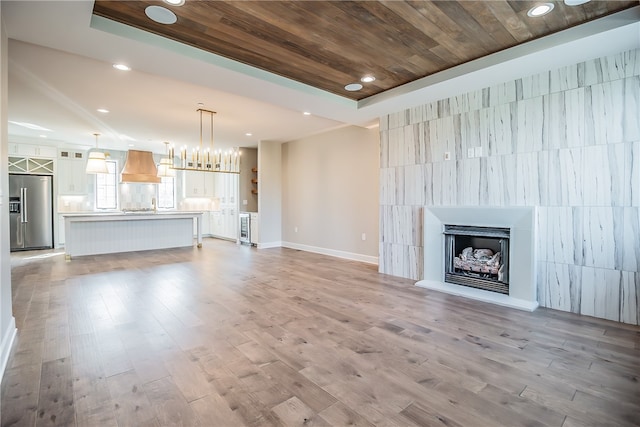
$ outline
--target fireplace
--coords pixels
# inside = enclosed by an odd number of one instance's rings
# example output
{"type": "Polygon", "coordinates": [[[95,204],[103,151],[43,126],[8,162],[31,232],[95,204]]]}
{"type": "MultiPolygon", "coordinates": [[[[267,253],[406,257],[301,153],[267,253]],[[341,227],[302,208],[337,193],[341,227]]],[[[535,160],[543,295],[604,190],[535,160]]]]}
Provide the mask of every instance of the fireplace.
{"type": "Polygon", "coordinates": [[[445,282],[496,292],[509,295],[509,242],[510,230],[506,228],[484,227],[453,225],[444,225],[445,253],[444,258],[445,266],[445,282]]]}
{"type": "Polygon", "coordinates": [[[486,302],[532,311],[538,306],[536,287],[536,207],[460,206],[429,206],[424,208],[423,226],[423,279],[415,284],[421,287],[486,302]],[[477,253],[479,259],[485,261],[500,252],[501,265],[496,273],[495,268],[487,268],[488,272],[478,271],[473,271],[472,263],[468,263],[456,271],[454,259],[464,252],[468,261],[476,249],[489,249],[494,254],[489,258],[489,251],[481,251],[477,253]],[[483,288],[477,287],[478,279],[482,279],[483,288]],[[486,287],[495,288],[488,291],[486,287]]]}

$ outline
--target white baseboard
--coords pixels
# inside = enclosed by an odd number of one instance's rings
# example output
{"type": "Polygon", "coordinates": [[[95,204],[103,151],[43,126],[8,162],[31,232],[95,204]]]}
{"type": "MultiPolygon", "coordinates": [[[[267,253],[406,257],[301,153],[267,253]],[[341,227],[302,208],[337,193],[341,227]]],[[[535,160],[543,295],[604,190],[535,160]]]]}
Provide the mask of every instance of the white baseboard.
{"type": "Polygon", "coordinates": [[[265,249],[272,248],[281,247],[283,246],[281,241],[275,241],[277,242],[258,243],[257,246],[258,249],[265,249]]]}
{"type": "Polygon", "coordinates": [[[282,242],[282,246],[287,248],[305,251],[315,253],[331,256],[344,259],[362,262],[370,264],[378,265],[378,257],[365,255],[343,251],[336,250],[288,242],[282,242]]]}
{"type": "Polygon", "coordinates": [[[17,332],[15,324],[15,319],[12,315],[10,323],[0,343],[0,383],[3,376],[8,363],[9,357],[17,332]]]}

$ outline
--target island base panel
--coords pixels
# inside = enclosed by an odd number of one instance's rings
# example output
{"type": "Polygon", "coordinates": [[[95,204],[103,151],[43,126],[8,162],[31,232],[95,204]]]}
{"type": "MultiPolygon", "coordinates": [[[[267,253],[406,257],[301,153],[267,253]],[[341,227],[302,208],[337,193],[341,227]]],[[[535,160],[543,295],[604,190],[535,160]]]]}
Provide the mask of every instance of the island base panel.
{"type": "Polygon", "coordinates": [[[193,218],[165,218],[161,220],[155,220],[143,221],[139,220],[123,221],[70,221],[68,224],[66,244],[67,257],[112,253],[184,247],[193,245],[193,218]]]}

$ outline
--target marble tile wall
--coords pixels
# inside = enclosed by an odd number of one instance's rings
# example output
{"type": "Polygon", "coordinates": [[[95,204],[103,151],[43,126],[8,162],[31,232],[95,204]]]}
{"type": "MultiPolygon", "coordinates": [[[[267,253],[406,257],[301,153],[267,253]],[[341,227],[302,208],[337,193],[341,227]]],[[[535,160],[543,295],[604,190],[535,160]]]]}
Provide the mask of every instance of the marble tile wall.
{"type": "Polygon", "coordinates": [[[537,271],[538,296],[541,306],[635,324],[640,324],[640,50],[634,50],[542,73],[400,111],[380,118],[381,163],[380,176],[380,272],[418,280],[423,277],[423,253],[439,248],[424,248],[422,241],[422,207],[427,206],[538,206],[537,271]]]}
{"type": "Polygon", "coordinates": [[[137,183],[119,183],[119,198],[120,208],[124,210],[148,209],[152,209],[152,199],[157,198],[157,190],[155,184],[137,183]]]}

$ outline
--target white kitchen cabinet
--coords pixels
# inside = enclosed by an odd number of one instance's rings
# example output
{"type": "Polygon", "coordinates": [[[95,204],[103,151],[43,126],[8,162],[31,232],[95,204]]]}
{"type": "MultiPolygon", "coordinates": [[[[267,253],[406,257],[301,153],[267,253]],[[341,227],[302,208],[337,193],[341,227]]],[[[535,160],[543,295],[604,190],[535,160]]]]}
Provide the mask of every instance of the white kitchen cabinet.
{"type": "Polygon", "coordinates": [[[257,245],[258,244],[259,230],[259,214],[257,213],[252,212],[251,214],[250,212],[250,240],[251,244],[257,245]]]}
{"type": "Polygon", "coordinates": [[[216,199],[216,205],[219,209],[210,213],[203,221],[203,234],[236,241],[238,237],[238,208],[237,204],[238,194],[238,175],[233,174],[215,173],[199,171],[183,171],[183,198],[194,197],[216,199]]]}
{"type": "Polygon", "coordinates": [[[210,217],[210,227],[211,235],[215,237],[223,237],[224,232],[222,222],[222,211],[212,211],[210,217]]]}
{"type": "Polygon", "coordinates": [[[47,158],[25,157],[21,156],[8,156],[8,171],[11,173],[46,174],[53,174],[54,172],[55,160],[47,158]]]}
{"type": "MultiPolygon", "coordinates": [[[[210,212],[206,211],[202,215],[201,219],[202,223],[201,224],[201,232],[202,236],[211,236],[210,216],[210,212]]],[[[194,237],[197,236],[197,220],[198,219],[194,218],[193,225],[193,231],[194,237]]]]}
{"type": "Polygon", "coordinates": [[[238,238],[238,213],[236,209],[232,207],[223,207],[218,211],[213,211],[211,218],[211,236],[236,241],[238,238]]]}
{"type": "Polygon", "coordinates": [[[63,148],[58,151],[58,157],[61,159],[66,159],[79,161],[83,163],[86,157],[85,151],[81,150],[73,149],[63,148]]]}
{"type": "Polygon", "coordinates": [[[220,173],[211,175],[215,175],[211,184],[213,188],[213,196],[219,199],[221,205],[235,205],[237,202],[239,186],[239,176],[236,174],[228,174],[220,173]]]}
{"type": "Polygon", "coordinates": [[[232,240],[237,240],[239,231],[238,206],[238,175],[234,174],[220,174],[215,178],[219,178],[216,187],[217,191],[221,191],[220,204],[221,209],[222,237],[232,240]]]}
{"type": "Polygon", "coordinates": [[[214,197],[218,198],[221,205],[226,205],[228,202],[227,187],[226,187],[228,179],[228,174],[214,174],[213,186],[214,188],[214,197]]]}
{"type": "Polygon", "coordinates": [[[203,185],[205,197],[211,198],[215,197],[215,184],[214,179],[217,174],[208,172],[203,172],[203,185]]]}
{"type": "Polygon", "coordinates": [[[225,209],[224,224],[224,237],[233,240],[238,240],[239,224],[238,213],[236,207],[229,207],[225,209]]]}
{"type": "Polygon", "coordinates": [[[8,148],[10,155],[17,155],[27,157],[52,158],[57,158],[57,148],[50,146],[45,146],[29,144],[24,144],[10,143],[8,148]]]}
{"type": "Polygon", "coordinates": [[[191,171],[183,171],[183,197],[204,197],[204,185],[203,172],[191,171]]]}
{"type": "Polygon", "coordinates": [[[54,174],[54,169],[55,159],[57,156],[57,148],[49,146],[42,146],[29,144],[8,143],[8,168],[9,172],[16,173],[45,174],[54,174]]]}
{"type": "Polygon", "coordinates": [[[215,187],[214,189],[213,173],[200,171],[183,171],[183,197],[188,198],[186,197],[210,198],[214,197],[215,187]]]}
{"type": "Polygon", "coordinates": [[[220,210],[213,212],[212,217],[212,222],[211,226],[212,236],[220,238],[226,238],[226,208],[220,208],[220,210]]]}
{"type": "Polygon", "coordinates": [[[236,206],[237,202],[239,185],[239,176],[234,174],[225,174],[223,181],[223,191],[226,197],[225,203],[236,206]]]}
{"type": "Polygon", "coordinates": [[[60,158],[58,161],[57,175],[58,187],[58,195],[83,195],[87,194],[87,184],[88,176],[85,171],[86,166],[84,161],[80,160],[64,158],[60,158]]]}
{"type": "Polygon", "coordinates": [[[228,199],[228,203],[235,206],[237,208],[238,201],[239,187],[239,175],[228,175],[227,191],[229,196],[228,199]]]}

